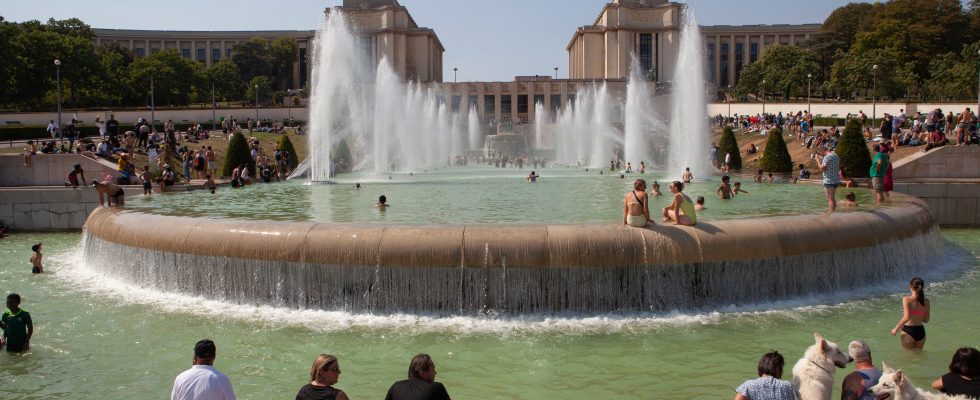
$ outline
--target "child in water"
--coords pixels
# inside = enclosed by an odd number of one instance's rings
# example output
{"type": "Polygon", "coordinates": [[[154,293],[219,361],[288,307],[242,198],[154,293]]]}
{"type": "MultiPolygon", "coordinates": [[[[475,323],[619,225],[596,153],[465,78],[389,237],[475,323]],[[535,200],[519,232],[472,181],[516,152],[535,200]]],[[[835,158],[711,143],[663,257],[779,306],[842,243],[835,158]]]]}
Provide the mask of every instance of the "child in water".
{"type": "Polygon", "coordinates": [[[704,206],[705,200],[703,196],[698,196],[696,199],[695,210],[698,211],[706,210],[706,207],[704,206]]]}
{"type": "Polygon", "coordinates": [[[734,187],[732,190],[732,195],[733,197],[739,194],[739,193],[750,194],[750,193],[742,189],[741,188],[741,184],[740,182],[736,182],[734,183],[734,187]]]}
{"type": "Polygon", "coordinates": [[[137,177],[142,181],[143,191],[143,195],[151,195],[152,191],[152,177],[149,170],[149,166],[147,164],[143,169],[137,177]]]}
{"type": "Polygon", "coordinates": [[[216,185],[211,175],[209,174],[204,178],[206,178],[206,182],[204,184],[205,187],[207,187],[211,194],[215,194],[216,189],[216,185]]]}
{"type": "Polygon", "coordinates": [[[30,261],[32,265],[32,273],[36,274],[43,273],[43,267],[42,263],[43,255],[41,252],[42,248],[42,243],[36,243],[31,248],[34,253],[31,257],[30,261]]]}
{"type": "Polygon", "coordinates": [[[653,197],[662,197],[663,195],[661,191],[660,190],[660,186],[658,182],[654,181],[652,184],[652,190],[650,194],[653,197]]]}
{"type": "Polygon", "coordinates": [[[722,178],[722,182],[719,186],[716,192],[719,195],[720,199],[732,199],[733,193],[730,184],[729,186],[730,177],[725,174],[722,178]]]}
{"type": "Polygon", "coordinates": [[[858,207],[859,205],[856,199],[856,196],[854,192],[848,192],[845,196],[846,201],[845,199],[844,206],[847,207],[858,207]]]}

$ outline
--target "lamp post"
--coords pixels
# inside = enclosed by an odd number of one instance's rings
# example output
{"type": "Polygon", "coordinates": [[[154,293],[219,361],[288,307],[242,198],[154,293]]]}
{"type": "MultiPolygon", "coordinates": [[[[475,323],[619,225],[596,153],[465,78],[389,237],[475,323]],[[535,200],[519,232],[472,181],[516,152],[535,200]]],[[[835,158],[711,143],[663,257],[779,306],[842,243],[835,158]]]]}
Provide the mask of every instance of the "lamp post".
{"type": "Polygon", "coordinates": [[[763,86],[762,87],[762,114],[765,115],[765,111],[766,93],[766,81],[765,78],[762,82],[763,86]]]}
{"type": "Polygon", "coordinates": [[[556,81],[558,78],[558,74],[559,68],[557,67],[554,68],[555,76],[556,81]]]}
{"type": "Polygon", "coordinates": [[[151,132],[155,132],[155,100],[154,81],[154,77],[155,76],[151,75],[151,122],[150,120],[151,127],[151,132]]]}
{"type": "MultiPolygon", "coordinates": [[[[978,110],[976,112],[980,113],[980,71],[978,71],[978,105],[976,110],[978,110]]],[[[978,56],[980,56],[980,50],[978,50],[978,56]]]]}
{"type": "Polygon", "coordinates": [[[875,125],[876,115],[876,74],[878,67],[877,63],[872,67],[873,73],[873,107],[872,126],[871,124],[872,130],[875,125]]]}
{"type": "Polygon", "coordinates": [[[215,84],[213,80],[212,79],[211,86],[212,114],[212,131],[216,131],[216,113],[215,90],[215,84]]]}
{"type": "Polygon", "coordinates": [[[458,82],[457,77],[458,68],[454,67],[453,69],[454,73],[454,83],[456,83],[458,82]]]}
{"type": "Polygon", "coordinates": [[[58,59],[54,59],[54,64],[56,67],[57,94],[57,117],[58,123],[57,134],[58,138],[63,141],[62,130],[61,128],[62,124],[62,119],[61,115],[62,111],[61,102],[60,74],[60,69],[61,61],[58,59]]]}
{"type": "Polygon", "coordinates": [[[254,85],[255,93],[255,126],[258,126],[259,116],[259,110],[258,112],[259,106],[259,85],[255,84],[257,85],[254,85]]]}
{"type": "Polygon", "coordinates": [[[728,91],[728,96],[727,100],[728,104],[728,117],[730,120],[731,116],[731,101],[733,100],[734,96],[731,95],[732,86],[733,85],[729,84],[727,85],[728,91]]]}
{"type": "Polygon", "coordinates": [[[808,79],[807,102],[808,100],[808,114],[812,114],[811,107],[811,84],[812,74],[808,73],[807,77],[808,79]]]}
{"type": "Polygon", "coordinates": [[[286,97],[284,100],[287,104],[287,127],[291,127],[291,123],[292,119],[291,114],[291,105],[292,101],[291,94],[291,90],[287,90],[286,93],[286,97]]]}

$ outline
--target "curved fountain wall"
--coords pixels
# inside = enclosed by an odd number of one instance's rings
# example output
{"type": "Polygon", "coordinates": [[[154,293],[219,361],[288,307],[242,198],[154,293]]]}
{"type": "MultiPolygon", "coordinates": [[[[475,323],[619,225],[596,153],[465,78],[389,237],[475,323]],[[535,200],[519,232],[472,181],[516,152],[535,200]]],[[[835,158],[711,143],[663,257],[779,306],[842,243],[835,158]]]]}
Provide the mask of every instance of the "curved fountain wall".
{"type": "Polygon", "coordinates": [[[242,303],[357,312],[474,315],[479,313],[522,314],[591,314],[644,312],[756,303],[857,288],[892,279],[907,279],[943,256],[937,222],[920,200],[893,194],[895,205],[870,212],[843,212],[827,216],[811,215],[702,222],[696,227],[655,226],[651,229],[636,229],[615,225],[443,225],[421,226],[225,220],[160,215],[102,207],[92,213],[86,224],[84,253],[88,267],[140,286],[242,303]]]}

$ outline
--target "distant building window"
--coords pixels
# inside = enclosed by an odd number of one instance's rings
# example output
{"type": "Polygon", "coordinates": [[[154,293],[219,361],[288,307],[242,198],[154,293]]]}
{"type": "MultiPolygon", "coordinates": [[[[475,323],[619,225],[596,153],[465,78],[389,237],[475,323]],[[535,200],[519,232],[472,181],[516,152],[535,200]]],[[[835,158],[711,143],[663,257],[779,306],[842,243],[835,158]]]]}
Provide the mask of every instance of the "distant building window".
{"type": "Polygon", "coordinates": [[[554,94],[550,96],[550,108],[553,114],[557,113],[561,106],[561,96],[559,95],[554,95],[554,94]]]}
{"type": "MultiPolygon", "coordinates": [[[[307,73],[308,69],[307,48],[300,48],[299,51],[300,76],[299,87],[306,87],[308,77],[307,73]]],[[[231,50],[230,48],[226,50],[228,54],[228,58],[231,58],[231,50]]]]}
{"type": "Polygon", "coordinates": [[[161,50],[158,48],[152,48],[151,51],[151,55],[154,54],[158,53],[161,50]]]}
{"type": "Polygon", "coordinates": [[[134,51],[136,57],[143,57],[145,56],[145,52],[144,48],[135,48],[134,51]]]}
{"type": "Polygon", "coordinates": [[[706,46],[706,61],[708,81],[711,82],[716,82],[715,69],[715,43],[708,43],[706,46]]]}
{"type": "Polygon", "coordinates": [[[535,95],[534,98],[534,103],[533,101],[535,108],[536,108],[538,104],[544,105],[544,95],[535,95]]]}
{"type": "Polygon", "coordinates": [[[730,83],[728,78],[729,70],[729,43],[721,43],[720,46],[720,80],[721,86],[726,86],[730,83]]]}
{"type": "Polygon", "coordinates": [[[759,53],[759,43],[751,43],[750,46],[750,63],[754,62],[758,59],[759,53]]]}
{"type": "MultiPolygon", "coordinates": [[[[227,48],[225,51],[225,57],[227,58],[231,58],[232,56],[232,50],[231,48],[227,48]]],[[[301,49],[301,55],[304,54],[305,54],[305,49],[301,49]]]]}
{"type": "Polygon", "coordinates": [[[217,48],[213,48],[215,49],[212,49],[212,62],[218,62],[221,58],[221,49],[217,48]]]}
{"type": "Polygon", "coordinates": [[[462,100],[460,95],[453,95],[451,101],[451,108],[452,112],[459,112],[462,100]]]}
{"type": "Polygon", "coordinates": [[[510,114],[512,111],[512,96],[508,95],[505,95],[501,96],[501,113],[504,114],[510,114]]]}
{"type": "Polygon", "coordinates": [[[744,43],[735,43],[735,81],[737,82],[740,76],[740,74],[744,64],[744,43]]]}
{"type": "Polygon", "coordinates": [[[487,116],[491,116],[495,114],[495,95],[484,95],[484,114],[487,116]]]}
{"type": "Polygon", "coordinates": [[[206,54],[205,49],[201,48],[203,49],[197,49],[197,61],[201,62],[205,62],[206,60],[206,54]]]}
{"type": "Polygon", "coordinates": [[[182,48],[184,49],[181,49],[181,53],[182,57],[187,58],[187,59],[191,58],[191,50],[186,48],[182,48]]]}
{"type": "Polygon", "coordinates": [[[640,64],[644,74],[652,70],[653,66],[652,47],[652,34],[640,34],[639,47],[640,64]]]}
{"type": "Polygon", "coordinates": [[[517,111],[519,113],[528,113],[528,96],[526,95],[518,95],[518,99],[517,104],[518,102],[517,111]]]}
{"type": "Polygon", "coordinates": [[[567,96],[568,105],[574,107],[574,105],[576,100],[576,96],[575,94],[571,94],[567,96]]]}
{"type": "Polygon", "coordinates": [[[468,95],[468,108],[476,108],[478,105],[478,96],[476,95],[468,95]]]}

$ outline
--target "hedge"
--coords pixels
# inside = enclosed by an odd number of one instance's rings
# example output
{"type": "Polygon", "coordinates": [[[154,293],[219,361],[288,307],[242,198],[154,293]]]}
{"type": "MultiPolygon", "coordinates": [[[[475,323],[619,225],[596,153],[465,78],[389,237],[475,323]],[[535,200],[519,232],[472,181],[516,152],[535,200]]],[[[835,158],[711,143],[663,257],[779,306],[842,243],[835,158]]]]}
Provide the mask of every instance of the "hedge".
{"type": "Polygon", "coordinates": [[[871,161],[870,152],[863,136],[860,120],[856,119],[852,119],[847,125],[835,151],[840,159],[840,167],[844,176],[861,178],[868,177],[871,161]]]}
{"type": "Polygon", "coordinates": [[[781,129],[777,128],[769,131],[763,154],[760,160],[760,167],[768,172],[789,173],[793,173],[793,163],[785,142],[783,137],[783,133],[781,129]]]}
{"type": "MultiPolygon", "coordinates": [[[[46,131],[46,126],[26,125],[18,125],[14,126],[0,126],[0,141],[23,140],[50,137],[46,131]]],[[[75,127],[87,137],[98,136],[98,129],[95,125],[86,124],[75,127]]],[[[179,131],[187,131],[193,123],[187,122],[175,123],[175,128],[179,131]]],[[[133,126],[128,124],[120,124],[120,133],[133,130],[133,126]]],[[[211,125],[210,121],[200,123],[203,129],[210,129],[211,125]]],[[[306,121],[294,121],[293,126],[302,126],[306,121]]],[[[163,123],[157,123],[157,127],[158,131],[162,131],[163,123]]],[[[263,125],[267,126],[273,121],[263,120],[263,125]]],[[[221,129],[220,122],[215,124],[217,129],[221,129]]]]}
{"type": "Polygon", "coordinates": [[[221,165],[220,175],[224,177],[230,177],[234,169],[243,164],[248,168],[250,176],[255,177],[255,162],[251,157],[251,153],[246,139],[242,133],[239,132],[234,134],[230,142],[225,156],[222,160],[221,165]]]}
{"type": "Polygon", "coordinates": [[[295,149],[291,141],[287,135],[283,135],[280,139],[278,144],[276,150],[288,152],[290,156],[290,168],[295,168],[300,161],[297,154],[295,149]]]}

